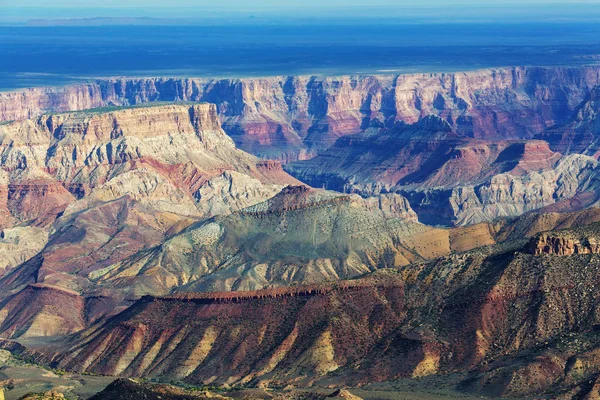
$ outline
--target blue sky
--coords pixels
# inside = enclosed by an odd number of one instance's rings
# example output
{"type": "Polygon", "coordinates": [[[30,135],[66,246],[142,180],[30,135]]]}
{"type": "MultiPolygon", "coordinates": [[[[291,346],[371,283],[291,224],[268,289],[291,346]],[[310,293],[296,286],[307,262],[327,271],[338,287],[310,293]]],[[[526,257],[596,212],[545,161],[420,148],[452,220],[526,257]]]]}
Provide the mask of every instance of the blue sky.
{"type": "Polygon", "coordinates": [[[424,21],[437,19],[452,22],[459,22],[464,20],[485,22],[504,21],[555,21],[559,20],[600,21],[600,0],[413,0],[0,0],[0,24],[21,23],[36,19],[52,19],[103,17],[137,17],[203,19],[208,20],[256,17],[269,18],[274,21],[293,18],[313,19],[317,18],[326,19],[354,18],[358,20],[366,18],[376,19],[411,18],[424,21]],[[322,10],[318,14],[314,10],[322,10]]]}
{"type": "MultiPolygon", "coordinates": [[[[201,0],[84,0],[19,0],[16,5],[14,0],[0,0],[0,7],[16,6],[57,8],[66,7],[161,7],[205,7],[212,8],[216,6],[223,7],[257,8],[268,7],[329,7],[352,6],[429,6],[454,5],[527,4],[538,5],[562,3],[568,4],[573,2],[562,0],[489,0],[482,1],[466,0],[357,0],[291,0],[287,1],[277,0],[228,0],[211,1],[201,0]]],[[[575,3],[600,4],[600,0],[576,0],[575,3]]]]}

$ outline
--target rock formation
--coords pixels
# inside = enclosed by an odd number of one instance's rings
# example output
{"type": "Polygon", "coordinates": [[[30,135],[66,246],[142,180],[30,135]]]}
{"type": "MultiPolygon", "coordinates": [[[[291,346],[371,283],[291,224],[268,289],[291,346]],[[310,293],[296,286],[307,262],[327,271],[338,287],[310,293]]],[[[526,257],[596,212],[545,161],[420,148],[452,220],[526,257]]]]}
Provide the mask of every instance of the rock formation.
{"type": "Polygon", "coordinates": [[[123,294],[92,293],[96,288],[93,282],[105,274],[104,270],[139,252],[153,248],[192,224],[216,215],[227,214],[274,197],[284,186],[298,182],[285,173],[277,162],[266,162],[237,149],[221,128],[214,105],[166,105],[46,115],[30,120],[13,122],[0,126],[0,174],[3,178],[0,230],[0,278],[3,290],[0,296],[0,331],[6,337],[49,336],[77,331],[107,313],[117,312],[128,303],[123,294]]]}
{"type": "MultiPolygon", "coordinates": [[[[193,198],[201,195],[203,185],[210,179],[229,171],[237,171],[258,180],[254,182],[255,186],[292,183],[296,182],[274,166],[267,168],[255,158],[236,149],[230,138],[221,130],[214,106],[206,104],[190,106],[174,105],[125,109],[108,112],[48,115],[31,120],[0,125],[0,154],[2,158],[2,168],[4,200],[0,199],[0,207],[7,216],[3,220],[4,227],[19,223],[46,226],[60,213],[72,214],[92,204],[117,199],[127,195],[133,200],[162,212],[171,212],[192,217],[200,215],[193,198]],[[84,202],[71,203],[85,197],[84,202]]],[[[228,203],[230,209],[238,209],[262,200],[275,192],[276,188],[259,189],[255,199],[239,199],[239,205],[230,199],[228,203]]]]}
{"type": "Polygon", "coordinates": [[[600,143],[598,142],[600,137],[600,86],[594,88],[586,98],[581,105],[576,108],[571,118],[564,124],[559,124],[539,133],[536,137],[549,142],[553,150],[566,154],[578,153],[589,155],[597,159],[600,155],[600,143]]]}
{"type": "MultiPolygon", "coordinates": [[[[0,124],[0,347],[23,359],[74,372],[157,379],[189,384],[287,388],[321,386],[329,389],[319,399],[340,387],[404,378],[423,378],[442,373],[460,381],[458,389],[478,395],[513,396],[563,395],[581,399],[599,386],[598,342],[599,254],[600,192],[595,145],[599,68],[514,68],[456,74],[325,78],[307,77],[234,80],[108,79],[61,89],[34,89],[0,96],[1,118],[18,120],[0,124]],[[279,161],[260,159],[237,148],[235,143],[257,155],[291,161],[285,168],[312,188],[285,172],[279,161]],[[42,110],[99,107],[82,112],[46,113],[42,110]],[[427,226],[431,224],[460,225],[447,228],[427,226]]],[[[149,398],[205,398],[170,387],[119,379],[98,397],[142,393],[149,398]]],[[[348,391],[336,391],[333,398],[352,398],[348,391]]]]}
{"type": "Polygon", "coordinates": [[[449,124],[438,117],[428,116],[411,125],[400,123],[393,128],[373,127],[360,134],[346,136],[338,140],[334,145],[311,160],[297,162],[287,165],[286,169],[301,180],[315,187],[324,187],[343,192],[356,192],[366,195],[382,192],[388,192],[400,187],[441,188],[452,188],[464,185],[478,184],[496,175],[509,172],[515,175],[522,175],[528,172],[554,168],[561,154],[551,152],[546,141],[486,141],[473,139],[455,134],[449,124]]]}
{"type": "Polygon", "coordinates": [[[312,159],[289,164],[285,167],[290,173],[311,185],[346,192],[357,192],[365,196],[388,192],[399,193],[406,197],[422,222],[433,225],[468,225],[503,217],[511,217],[554,204],[568,201],[578,196],[588,195],[587,202],[580,207],[587,207],[597,201],[598,182],[595,178],[598,164],[594,158],[576,154],[563,156],[550,150],[547,143],[542,141],[482,141],[455,134],[448,123],[436,117],[429,116],[412,125],[398,124],[394,128],[372,127],[362,133],[341,138],[331,147],[312,159]]]}
{"type": "Polygon", "coordinates": [[[130,293],[131,299],[146,293],[167,293],[174,289],[187,291],[252,290],[271,285],[285,285],[302,282],[316,282],[355,276],[385,266],[405,264],[419,257],[402,245],[403,232],[412,229],[405,225],[416,223],[416,216],[405,199],[398,195],[387,195],[367,200],[354,196],[348,196],[296,186],[288,187],[271,199],[227,216],[219,216],[193,226],[164,242],[161,246],[139,253],[94,273],[95,284],[122,293],[130,293]]]}
{"type": "Polygon", "coordinates": [[[363,383],[406,377],[423,377],[441,373],[469,372],[460,385],[462,390],[503,397],[528,397],[560,392],[588,381],[600,371],[595,355],[600,345],[594,332],[597,325],[598,288],[595,281],[600,263],[597,255],[572,255],[567,263],[558,255],[539,256],[522,252],[520,242],[443,257],[437,260],[378,272],[354,281],[312,289],[300,287],[286,291],[262,291],[245,298],[243,293],[205,295],[178,295],[165,298],[147,296],[101,325],[72,336],[68,345],[50,362],[64,368],[105,374],[178,380],[193,384],[218,384],[280,387],[291,382],[296,386],[337,384],[353,386],[363,383]]]}
{"type": "Polygon", "coordinates": [[[599,225],[596,223],[579,227],[549,232],[541,233],[531,238],[529,245],[529,251],[533,254],[538,255],[543,254],[564,255],[562,256],[577,254],[595,254],[600,253],[600,238],[599,225]]]}
{"type": "Polygon", "coordinates": [[[241,149],[263,157],[290,160],[306,158],[334,143],[341,136],[359,132],[373,120],[391,123],[396,120],[412,123],[427,115],[437,115],[448,121],[456,132],[470,137],[490,139],[505,138],[528,138],[548,127],[566,122],[574,110],[600,81],[599,67],[560,68],[516,67],[463,73],[401,75],[397,76],[285,77],[227,80],[145,78],[135,79],[108,79],[56,89],[31,89],[19,92],[0,94],[0,121],[32,118],[49,111],[68,111],[115,105],[129,105],[153,101],[205,101],[217,104],[224,128],[241,149]]]}

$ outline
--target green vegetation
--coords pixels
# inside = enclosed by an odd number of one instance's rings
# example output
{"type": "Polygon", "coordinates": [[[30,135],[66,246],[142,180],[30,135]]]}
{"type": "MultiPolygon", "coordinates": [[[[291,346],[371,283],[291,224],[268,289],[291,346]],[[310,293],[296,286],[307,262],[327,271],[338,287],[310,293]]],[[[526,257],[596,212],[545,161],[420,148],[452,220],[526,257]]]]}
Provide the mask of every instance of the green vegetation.
{"type": "Polygon", "coordinates": [[[106,106],[95,108],[83,110],[75,111],[55,112],[46,114],[47,115],[58,115],[75,114],[94,115],[117,111],[132,109],[156,107],[170,105],[187,105],[208,104],[205,102],[177,101],[162,101],[158,102],[150,102],[131,105],[122,105],[106,106]]]}

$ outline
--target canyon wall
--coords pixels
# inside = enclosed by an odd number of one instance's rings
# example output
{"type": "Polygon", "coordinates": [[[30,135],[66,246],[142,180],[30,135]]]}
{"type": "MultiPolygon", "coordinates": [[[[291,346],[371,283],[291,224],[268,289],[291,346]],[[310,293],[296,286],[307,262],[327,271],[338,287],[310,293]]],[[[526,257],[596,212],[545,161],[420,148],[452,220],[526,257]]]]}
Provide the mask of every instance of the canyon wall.
{"type": "Polygon", "coordinates": [[[597,312],[599,287],[595,283],[599,268],[598,256],[542,257],[520,252],[518,248],[509,246],[503,251],[477,251],[445,257],[430,263],[415,264],[393,271],[387,270],[328,288],[323,285],[281,290],[195,296],[144,297],[125,311],[87,330],[74,335],[54,356],[52,365],[69,371],[180,381],[194,385],[217,385],[270,387],[346,385],[352,386],[404,377],[417,378],[460,371],[464,373],[463,389],[482,395],[506,398],[532,398],[560,387],[572,387],[597,375],[600,369],[597,359],[599,344],[594,329],[600,321],[597,312]],[[566,349],[561,344],[566,341],[582,344],[566,349]]]}
{"type": "Polygon", "coordinates": [[[577,107],[600,81],[600,67],[559,68],[515,67],[459,73],[441,73],[402,75],[323,77],[305,76],[238,79],[122,78],[100,79],[89,83],[57,88],[38,88],[0,95],[0,121],[31,118],[50,111],[78,110],[106,106],[120,106],[155,101],[204,101],[217,104],[224,129],[242,149],[263,157],[290,160],[307,158],[328,147],[340,136],[357,133],[374,119],[389,123],[398,120],[411,123],[427,115],[437,115],[447,120],[457,133],[478,138],[528,138],[548,127],[567,121],[577,107]]]}
{"type": "Polygon", "coordinates": [[[587,225],[580,225],[574,228],[547,232],[543,232],[531,238],[528,245],[529,253],[537,255],[546,254],[553,255],[566,256],[576,254],[596,254],[600,253],[600,248],[599,231],[600,225],[597,223],[591,223],[587,225]]]}

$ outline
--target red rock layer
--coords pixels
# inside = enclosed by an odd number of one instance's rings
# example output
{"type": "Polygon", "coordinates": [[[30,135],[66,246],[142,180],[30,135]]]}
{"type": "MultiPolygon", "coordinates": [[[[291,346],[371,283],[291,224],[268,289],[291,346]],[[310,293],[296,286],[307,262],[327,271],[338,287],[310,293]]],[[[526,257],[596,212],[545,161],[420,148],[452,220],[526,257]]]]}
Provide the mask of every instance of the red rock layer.
{"type": "Polygon", "coordinates": [[[315,151],[329,147],[338,137],[359,132],[370,120],[414,122],[427,115],[437,115],[450,122],[456,132],[478,138],[527,138],[555,124],[566,122],[591,89],[600,83],[600,69],[596,67],[564,68],[517,67],[464,73],[385,76],[348,76],[336,78],[301,77],[284,77],[232,80],[170,79],[157,78],[100,80],[88,85],[77,85],[59,89],[34,89],[0,95],[0,120],[22,119],[38,115],[46,111],[61,111],[83,109],[107,105],[135,104],[152,101],[206,101],[217,104],[225,129],[241,148],[258,155],[290,161],[313,155],[315,151]]]}
{"type": "Polygon", "coordinates": [[[28,285],[30,286],[4,301],[2,305],[2,315],[0,315],[0,333],[4,338],[19,337],[25,338],[29,337],[63,335],[81,330],[86,325],[85,308],[85,301],[79,294],[62,288],[45,285],[28,285]]]}
{"type": "MultiPolygon", "coordinates": [[[[547,258],[511,251],[488,254],[476,253],[450,256],[429,264],[416,265],[335,287],[299,287],[295,289],[210,295],[179,295],[166,298],[145,297],[130,308],[99,327],[72,338],[72,344],[61,350],[62,355],[54,361],[59,367],[88,372],[180,380],[195,384],[274,385],[310,385],[315,382],[352,385],[401,377],[420,377],[440,373],[475,370],[484,371],[489,362],[512,359],[519,366],[519,352],[533,351],[541,343],[552,343],[559,338],[591,331],[600,321],[593,311],[598,304],[598,288],[594,282],[600,263],[576,256],[565,264],[562,257],[547,258]]],[[[535,393],[541,389],[514,381],[499,393],[535,393]]],[[[563,375],[546,374],[548,381],[541,387],[546,390],[563,375]]]]}

